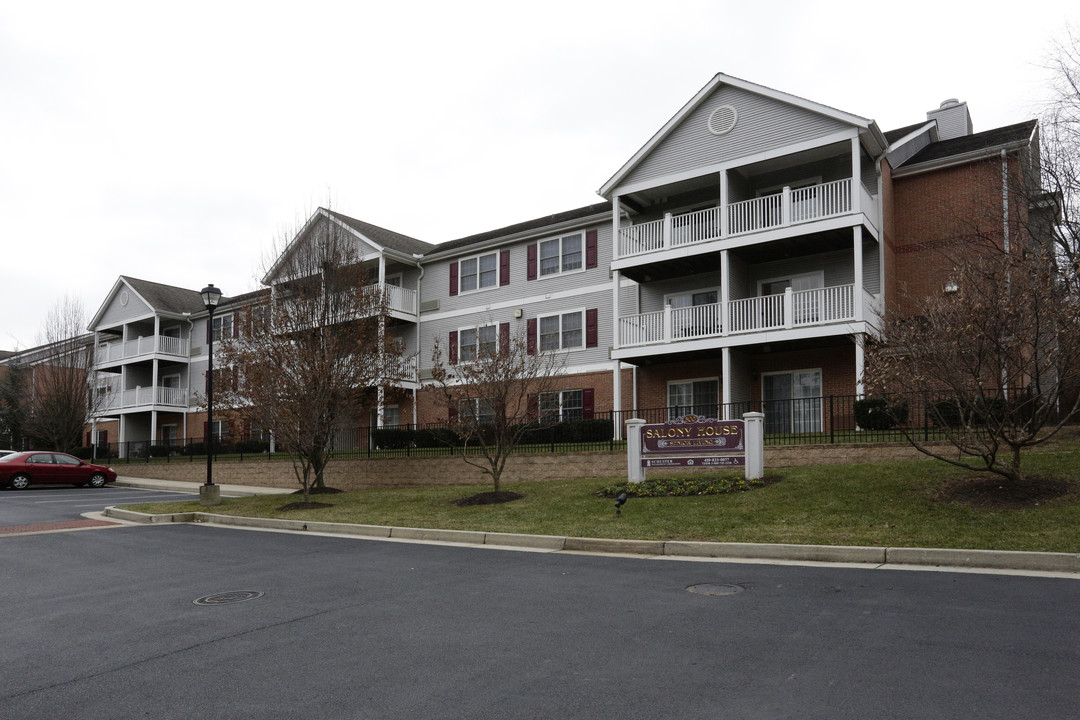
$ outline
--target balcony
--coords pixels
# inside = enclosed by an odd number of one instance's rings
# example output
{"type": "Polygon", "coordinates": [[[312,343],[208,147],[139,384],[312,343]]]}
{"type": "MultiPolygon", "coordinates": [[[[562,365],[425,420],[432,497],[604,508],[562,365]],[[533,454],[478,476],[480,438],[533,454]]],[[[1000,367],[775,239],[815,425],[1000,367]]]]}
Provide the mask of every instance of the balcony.
{"type": "MultiPolygon", "coordinates": [[[[620,317],[618,325],[618,348],[666,344],[675,345],[682,341],[853,322],[859,320],[855,299],[856,295],[854,284],[800,291],[789,290],[781,294],[735,300],[729,303],[726,329],[724,325],[725,314],[722,302],[681,308],[666,306],[664,310],[620,317]]],[[[873,296],[863,290],[863,318],[873,315],[873,296]]]]}
{"type": "Polygon", "coordinates": [[[187,359],[189,355],[190,340],[167,336],[149,336],[138,338],[134,340],[103,343],[99,345],[95,356],[97,365],[102,365],[156,354],[187,359]]]}
{"type": "MultiPolygon", "coordinates": [[[[849,178],[795,189],[786,187],[780,193],[677,215],[667,214],[661,219],[619,229],[618,258],[628,258],[655,252],[802,224],[847,215],[853,213],[852,180],[849,178]]],[[[874,213],[874,200],[859,183],[861,199],[860,209],[869,214],[874,213]]]]}
{"type": "Polygon", "coordinates": [[[417,305],[417,291],[393,285],[376,283],[366,287],[365,290],[372,293],[382,293],[387,312],[392,315],[406,319],[415,320],[418,312],[417,305]]]}
{"type": "Polygon", "coordinates": [[[160,407],[180,409],[186,409],[188,402],[188,391],[184,388],[152,387],[137,387],[129,390],[111,390],[104,393],[101,411],[103,412],[127,409],[143,409],[148,410],[160,407]]]}

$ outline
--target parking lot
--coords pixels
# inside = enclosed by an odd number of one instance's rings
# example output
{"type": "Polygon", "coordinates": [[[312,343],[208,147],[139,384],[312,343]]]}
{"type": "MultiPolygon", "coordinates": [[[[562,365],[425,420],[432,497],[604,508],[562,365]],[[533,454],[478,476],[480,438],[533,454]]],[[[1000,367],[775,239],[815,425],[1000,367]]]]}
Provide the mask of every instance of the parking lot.
{"type": "Polygon", "coordinates": [[[54,526],[42,529],[57,529],[56,524],[65,523],[72,527],[85,527],[92,526],[81,517],[83,513],[99,511],[110,505],[193,499],[198,494],[130,488],[110,485],[102,488],[78,488],[61,485],[32,486],[26,490],[14,491],[6,488],[0,491],[0,535],[31,531],[38,526],[54,526]]]}

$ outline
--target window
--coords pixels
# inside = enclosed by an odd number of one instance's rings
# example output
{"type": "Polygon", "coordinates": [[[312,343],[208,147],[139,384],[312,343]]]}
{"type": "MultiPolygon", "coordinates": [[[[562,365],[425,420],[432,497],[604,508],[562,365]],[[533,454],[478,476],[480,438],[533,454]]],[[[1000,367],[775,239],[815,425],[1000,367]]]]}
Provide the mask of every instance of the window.
{"type": "Polygon", "coordinates": [[[713,289],[696,292],[677,294],[667,296],[667,303],[672,307],[672,335],[677,338],[698,337],[720,333],[720,309],[718,303],[718,291],[713,289]]]}
{"type": "Polygon", "coordinates": [[[686,415],[696,415],[717,419],[719,410],[719,384],[718,379],[695,380],[670,382],[668,386],[668,404],[669,420],[686,415]]]}
{"type": "Polygon", "coordinates": [[[481,256],[465,259],[460,262],[460,292],[468,292],[496,286],[498,279],[498,258],[496,253],[490,253],[481,256]]]}
{"type": "Polygon", "coordinates": [[[781,434],[819,432],[822,428],[822,375],[819,369],[763,374],[762,383],[763,412],[765,413],[765,433],[783,433],[781,434]]]}
{"type": "Polygon", "coordinates": [[[539,271],[541,276],[545,276],[582,269],[583,265],[583,253],[582,242],[583,238],[580,232],[560,238],[556,238],[539,243],[539,271]]]}
{"type": "Polygon", "coordinates": [[[213,322],[213,340],[218,341],[224,338],[229,338],[233,337],[233,316],[229,314],[220,316],[214,317],[213,322]]]}
{"type": "Polygon", "coordinates": [[[473,361],[482,356],[494,354],[497,350],[497,326],[492,325],[460,329],[458,333],[459,341],[459,348],[458,359],[462,362],[468,362],[473,361]]]}
{"type": "Polygon", "coordinates": [[[575,349],[583,347],[583,331],[584,323],[582,310],[558,315],[543,316],[539,317],[539,346],[542,351],[575,349]]]}
{"type": "Polygon", "coordinates": [[[489,400],[484,398],[468,398],[458,403],[458,410],[457,414],[461,421],[471,425],[484,425],[493,423],[495,419],[495,414],[494,409],[489,400]]]}
{"type": "Polygon", "coordinates": [[[562,421],[573,421],[583,419],[583,389],[541,393],[539,397],[539,420],[543,423],[554,423],[562,421]]]}
{"type": "Polygon", "coordinates": [[[178,426],[175,424],[167,424],[161,426],[161,436],[162,444],[169,446],[174,446],[178,444],[178,426]]]}

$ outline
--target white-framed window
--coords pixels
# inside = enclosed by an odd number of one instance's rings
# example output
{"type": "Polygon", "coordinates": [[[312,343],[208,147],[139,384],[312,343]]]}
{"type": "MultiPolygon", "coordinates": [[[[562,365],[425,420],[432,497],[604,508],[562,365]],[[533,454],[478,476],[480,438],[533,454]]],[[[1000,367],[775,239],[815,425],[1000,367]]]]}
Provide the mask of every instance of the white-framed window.
{"type": "MultiPolygon", "coordinates": [[[[785,294],[787,289],[791,288],[793,292],[793,321],[797,324],[808,324],[817,322],[820,315],[820,294],[804,292],[824,288],[824,270],[795,275],[758,280],[758,292],[761,297],[785,294]]],[[[767,325],[781,325],[784,321],[782,305],[765,304],[766,321],[767,325]]]]}
{"type": "Polygon", "coordinates": [[[668,382],[668,406],[669,420],[686,415],[697,415],[709,418],[718,418],[720,409],[719,404],[719,383],[718,378],[702,378],[689,380],[672,381],[668,382]]]}
{"type": "Polygon", "coordinates": [[[493,423],[495,418],[494,409],[489,399],[484,398],[469,398],[458,402],[458,414],[461,419],[471,424],[482,425],[493,423]]]}
{"type": "Polygon", "coordinates": [[[562,421],[573,421],[583,419],[583,393],[581,389],[540,393],[538,398],[539,410],[539,420],[543,423],[554,423],[562,421]]]}
{"type": "Polygon", "coordinates": [[[539,276],[541,277],[576,271],[584,269],[584,233],[578,232],[572,234],[539,242],[539,276]]]}
{"type": "Polygon", "coordinates": [[[459,263],[459,291],[463,293],[494,287],[498,284],[498,272],[499,260],[498,253],[494,252],[463,259],[459,263]]]}
{"type": "Polygon", "coordinates": [[[161,440],[163,445],[170,446],[174,446],[178,444],[178,424],[165,424],[161,426],[161,440]]]}
{"type": "Polygon", "coordinates": [[[459,345],[458,352],[458,362],[472,362],[482,355],[491,355],[497,351],[498,341],[498,325],[487,325],[478,327],[460,328],[458,332],[459,345]]]}
{"type": "Polygon", "coordinates": [[[215,441],[219,440],[225,435],[226,431],[225,426],[221,420],[215,420],[209,424],[209,430],[211,435],[215,441]]]}
{"type": "Polygon", "coordinates": [[[213,333],[212,337],[215,342],[225,338],[233,338],[233,314],[225,314],[227,315],[215,316],[213,319],[213,333]]]}
{"type": "Polygon", "coordinates": [[[584,309],[565,313],[539,316],[538,321],[539,349],[542,351],[583,349],[585,341],[584,309]]]}
{"type": "Polygon", "coordinates": [[[386,275],[384,284],[391,286],[398,287],[402,287],[402,283],[403,277],[402,273],[394,273],[396,274],[386,275]]]}
{"type": "Polygon", "coordinates": [[[801,433],[820,432],[822,428],[822,372],[820,368],[789,371],[762,373],[762,396],[766,433],[801,433]]]}
{"type": "Polygon", "coordinates": [[[398,405],[387,405],[383,407],[383,427],[397,427],[400,423],[400,414],[398,405]]]}

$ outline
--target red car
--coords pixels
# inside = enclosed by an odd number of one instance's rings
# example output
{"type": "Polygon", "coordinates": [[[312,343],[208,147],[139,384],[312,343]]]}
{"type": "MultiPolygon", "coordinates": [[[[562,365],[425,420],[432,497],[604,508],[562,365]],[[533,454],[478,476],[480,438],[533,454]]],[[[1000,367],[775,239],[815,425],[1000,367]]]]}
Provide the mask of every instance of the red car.
{"type": "Polygon", "coordinates": [[[16,490],[26,489],[31,483],[52,483],[71,484],[77,486],[89,485],[96,488],[101,487],[117,478],[117,473],[111,468],[88,463],[66,453],[52,452],[28,451],[14,453],[0,457],[0,488],[6,485],[16,490]]]}

